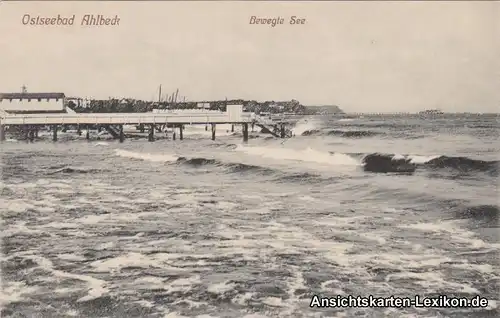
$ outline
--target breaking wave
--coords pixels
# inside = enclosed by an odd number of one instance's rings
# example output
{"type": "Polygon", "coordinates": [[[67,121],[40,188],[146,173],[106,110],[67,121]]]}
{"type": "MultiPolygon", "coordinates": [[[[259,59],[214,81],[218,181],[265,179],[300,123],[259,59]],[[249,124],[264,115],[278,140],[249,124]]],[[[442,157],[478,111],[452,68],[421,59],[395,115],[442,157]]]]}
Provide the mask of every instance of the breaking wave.
{"type": "Polygon", "coordinates": [[[343,153],[331,153],[310,148],[310,147],[303,149],[295,149],[275,147],[254,147],[238,146],[235,150],[251,155],[256,156],[278,160],[280,160],[310,162],[330,165],[339,166],[359,166],[360,164],[359,159],[343,153]]]}
{"type": "Polygon", "coordinates": [[[227,169],[231,172],[237,173],[250,172],[258,172],[262,174],[267,174],[274,173],[276,170],[255,165],[251,165],[242,163],[234,163],[224,162],[216,159],[200,158],[193,158],[179,157],[176,162],[177,164],[181,164],[190,166],[195,167],[206,166],[208,165],[222,167],[227,169]]]}
{"type": "Polygon", "coordinates": [[[300,135],[303,136],[308,136],[317,135],[321,133],[321,130],[317,129],[310,129],[312,130],[307,130],[302,132],[300,135]]]}
{"type": "Polygon", "coordinates": [[[349,138],[354,138],[369,137],[378,135],[382,135],[381,134],[380,132],[368,131],[362,131],[364,130],[356,131],[346,131],[336,130],[332,130],[327,132],[327,134],[331,136],[337,136],[349,138]]]}
{"type": "Polygon", "coordinates": [[[140,160],[142,161],[163,162],[175,161],[179,158],[176,156],[168,154],[158,154],[140,153],[129,151],[118,149],[115,150],[116,155],[123,157],[140,160]]]}
{"type": "Polygon", "coordinates": [[[423,156],[399,155],[374,153],[366,156],[362,159],[364,170],[370,172],[380,172],[384,173],[391,172],[413,172],[418,168],[422,168],[434,170],[441,169],[451,170],[455,172],[468,174],[476,172],[484,172],[496,177],[498,176],[499,161],[487,161],[462,157],[434,156],[429,157],[423,156]]]}
{"type": "MultiPolygon", "coordinates": [[[[399,173],[412,174],[418,170],[439,171],[457,176],[470,175],[478,172],[485,173],[494,177],[498,177],[499,161],[486,161],[464,157],[438,156],[404,155],[376,153],[364,154],[360,153],[351,154],[321,151],[310,148],[302,149],[296,149],[273,147],[251,147],[239,145],[230,145],[228,150],[233,151],[243,152],[249,155],[278,160],[305,162],[311,162],[336,166],[362,167],[364,171],[375,173],[399,173]]],[[[278,170],[258,165],[254,165],[237,162],[227,162],[216,159],[198,157],[190,158],[166,154],[157,154],[139,153],[122,150],[116,150],[117,155],[129,158],[148,161],[181,164],[193,167],[208,166],[222,167],[231,172],[253,172],[261,174],[271,174],[279,172],[278,170]]],[[[85,173],[90,171],[68,167],[64,167],[52,173],[85,173]]],[[[303,180],[310,178],[306,176],[294,177],[287,175],[284,180],[290,180],[296,178],[303,180]]]]}
{"type": "Polygon", "coordinates": [[[91,173],[102,172],[102,170],[96,169],[74,168],[76,167],[63,167],[63,168],[56,169],[58,170],[48,172],[47,174],[51,175],[54,174],[62,174],[60,173],[69,174],[84,174],[91,173]]]}
{"type": "Polygon", "coordinates": [[[311,136],[315,135],[324,136],[334,136],[346,138],[356,138],[371,137],[379,135],[382,135],[382,133],[373,131],[363,130],[350,131],[348,130],[345,131],[341,130],[333,130],[325,131],[318,129],[310,129],[312,130],[307,130],[301,133],[302,136],[311,136]]]}
{"type": "Polygon", "coordinates": [[[294,128],[293,126],[292,132],[296,135],[305,135],[303,134],[309,131],[314,131],[318,129],[322,124],[318,119],[310,118],[306,119],[303,119],[297,122],[295,126],[294,128]]]}
{"type": "Polygon", "coordinates": [[[403,157],[404,158],[398,158],[393,155],[386,155],[374,153],[375,154],[370,154],[364,157],[362,161],[364,170],[368,172],[383,173],[396,172],[411,173],[415,172],[416,168],[415,164],[411,162],[411,159],[403,157]]]}
{"type": "Polygon", "coordinates": [[[449,168],[458,170],[463,172],[478,171],[486,172],[490,172],[498,174],[498,169],[499,161],[488,161],[472,159],[465,157],[455,157],[441,156],[426,162],[427,166],[435,168],[449,168]]]}

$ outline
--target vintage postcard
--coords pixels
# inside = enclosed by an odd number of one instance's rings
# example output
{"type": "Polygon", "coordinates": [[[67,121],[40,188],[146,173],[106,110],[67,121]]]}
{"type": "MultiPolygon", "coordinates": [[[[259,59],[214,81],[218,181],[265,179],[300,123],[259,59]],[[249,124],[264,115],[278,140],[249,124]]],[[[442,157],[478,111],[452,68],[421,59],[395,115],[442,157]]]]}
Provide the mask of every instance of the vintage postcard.
{"type": "Polygon", "coordinates": [[[200,318],[317,317],[499,317],[500,248],[498,178],[499,167],[500,47],[500,1],[24,1],[2,0],[0,10],[0,317],[59,318],[196,317],[200,318]]]}

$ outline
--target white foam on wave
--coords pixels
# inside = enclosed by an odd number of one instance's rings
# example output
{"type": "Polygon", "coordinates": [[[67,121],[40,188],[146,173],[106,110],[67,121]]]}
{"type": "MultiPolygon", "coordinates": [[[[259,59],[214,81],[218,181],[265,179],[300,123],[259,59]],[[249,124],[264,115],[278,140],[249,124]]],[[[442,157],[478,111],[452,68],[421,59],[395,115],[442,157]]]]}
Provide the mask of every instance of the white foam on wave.
{"type": "Polygon", "coordinates": [[[247,306],[249,301],[253,298],[252,297],[256,295],[256,293],[254,292],[246,292],[244,293],[240,293],[235,296],[231,301],[236,304],[243,306],[247,306]]]}
{"type": "Polygon", "coordinates": [[[5,200],[5,203],[1,202],[2,206],[7,208],[7,211],[16,213],[20,213],[25,212],[29,210],[35,209],[35,206],[26,202],[23,200],[5,200]]]}
{"type": "Polygon", "coordinates": [[[402,271],[404,272],[390,274],[386,276],[385,281],[389,282],[395,279],[413,279],[415,284],[419,285],[425,288],[426,291],[432,291],[437,292],[444,287],[447,290],[462,293],[467,293],[473,295],[481,294],[481,292],[477,289],[468,284],[452,282],[444,279],[444,277],[442,273],[436,271],[432,272],[414,273],[416,272],[402,271]]]}
{"type": "Polygon", "coordinates": [[[175,280],[164,286],[164,289],[169,293],[185,292],[184,293],[191,291],[194,287],[199,285],[202,283],[201,279],[199,275],[195,275],[185,278],[180,278],[175,280]]]}
{"type": "Polygon", "coordinates": [[[47,224],[46,224],[40,227],[47,228],[66,229],[74,228],[78,228],[80,225],[74,223],[60,222],[51,222],[47,224]]]}
{"type": "Polygon", "coordinates": [[[267,318],[269,317],[264,315],[258,314],[249,314],[242,317],[243,318],[267,318]]]}
{"type": "MultiPolygon", "coordinates": [[[[219,226],[217,230],[217,236],[225,238],[225,240],[213,242],[210,241],[202,243],[209,247],[215,243],[218,249],[222,248],[223,254],[228,256],[238,254],[242,254],[244,259],[249,260],[259,260],[264,256],[276,253],[295,254],[300,255],[314,251],[326,259],[334,262],[342,266],[349,266],[349,257],[346,252],[354,246],[350,243],[321,240],[299,227],[289,226],[276,222],[270,222],[263,224],[258,228],[252,227],[234,229],[226,225],[219,226]]],[[[295,277],[292,284],[300,284],[300,277],[295,277]]]]}
{"type": "Polygon", "coordinates": [[[157,253],[151,256],[135,252],[130,252],[119,256],[103,260],[94,261],[90,265],[94,268],[96,272],[106,273],[111,272],[119,272],[123,268],[127,267],[150,268],[157,268],[168,269],[172,271],[183,272],[183,268],[171,267],[168,264],[169,259],[177,257],[175,255],[171,255],[167,253],[157,253]]]}
{"type": "Polygon", "coordinates": [[[409,159],[411,163],[418,164],[424,164],[433,159],[440,157],[439,155],[411,155],[395,154],[392,156],[392,160],[396,160],[409,159]]]}
{"type": "Polygon", "coordinates": [[[68,310],[65,314],[68,316],[72,317],[76,317],[80,316],[79,312],[77,310],[72,309],[68,310]]]}
{"type": "Polygon", "coordinates": [[[399,225],[400,228],[417,230],[419,231],[431,233],[436,235],[440,235],[444,234],[448,235],[451,240],[462,245],[462,248],[468,249],[489,248],[500,249],[500,244],[489,243],[477,237],[475,233],[464,228],[463,225],[463,221],[459,220],[450,220],[446,221],[427,223],[424,222],[412,224],[399,225]]]}
{"type": "Polygon", "coordinates": [[[13,281],[9,282],[2,282],[2,287],[0,290],[0,309],[4,308],[8,304],[14,302],[21,301],[24,294],[30,294],[36,291],[39,288],[32,286],[27,286],[25,282],[13,281]]]}
{"type": "Polygon", "coordinates": [[[223,294],[234,289],[236,286],[236,284],[226,281],[221,283],[213,284],[208,286],[207,291],[213,294],[223,294]]]}
{"type": "Polygon", "coordinates": [[[133,284],[135,288],[140,290],[142,289],[147,290],[156,289],[160,289],[164,287],[164,281],[160,277],[150,276],[143,276],[134,280],[133,284]]]}
{"type": "Polygon", "coordinates": [[[295,127],[292,128],[292,132],[297,136],[302,135],[304,132],[314,130],[319,128],[320,127],[320,123],[316,120],[309,118],[307,119],[302,119],[297,122],[295,126],[295,127]]]}
{"type": "Polygon", "coordinates": [[[421,164],[427,163],[427,162],[436,158],[441,157],[438,155],[425,156],[421,155],[408,155],[407,158],[410,159],[410,163],[421,164]]]}
{"type": "Polygon", "coordinates": [[[117,155],[123,157],[137,159],[146,161],[159,162],[172,162],[177,160],[178,158],[179,157],[171,154],[159,154],[141,153],[135,152],[119,149],[115,149],[116,156],[117,155]]]}
{"type": "Polygon", "coordinates": [[[64,254],[57,254],[56,256],[61,259],[63,260],[74,261],[82,261],[86,260],[86,258],[80,255],[70,253],[66,253],[64,254]]]}
{"type": "Polygon", "coordinates": [[[281,298],[275,297],[266,297],[262,302],[267,305],[275,307],[285,307],[287,304],[281,298]]]}
{"type": "MultiPolygon", "coordinates": [[[[318,225],[328,226],[330,233],[356,241],[360,237],[376,241],[383,246],[397,244],[399,247],[397,252],[383,251],[377,250],[373,252],[369,250],[362,253],[350,253],[344,256],[345,271],[352,270],[357,277],[365,276],[369,278],[374,274],[368,269],[373,268],[379,268],[393,272],[385,277],[385,281],[392,286],[400,284],[405,284],[410,287],[409,279],[416,288],[424,289],[429,292],[438,292],[444,289],[460,293],[479,294],[479,290],[472,284],[449,277],[449,270],[459,269],[495,277],[495,269],[493,265],[472,263],[455,253],[451,254],[436,248],[428,249],[421,245],[408,241],[393,241],[389,239],[391,232],[382,230],[370,231],[358,231],[363,227],[367,220],[363,221],[367,216],[350,218],[330,217],[315,221],[318,225]],[[408,247],[401,248],[402,243],[408,247]]],[[[474,233],[460,228],[458,221],[447,221],[439,223],[421,223],[406,225],[399,225],[398,228],[410,229],[427,232],[440,236],[447,235],[451,244],[466,251],[475,250],[479,248],[483,250],[485,242],[477,242],[474,233]]],[[[339,288],[335,281],[327,281],[326,284],[332,288],[339,288]]],[[[340,289],[334,293],[341,294],[340,289]]]]}
{"type": "MultiPolygon", "coordinates": [[[[27,255],[23,257],[29,259],[38,264],[38,267],[46,271],[51,272],[54,277],[64,278],[78,280],[83,281],[87,283],[89,288],[87,291],[87,295],[82,297],[77,300],[77,302],[83,302],[98,298],[105,294],[109,291],[106,287],[106,282],[102,280],[95,278],[91,276],[80,274],[74,274],[59,270],[55,269],[54,268],[52,261],[42,256],[36,255],[27,255]]],[[[4,299],[1,296],[0,299],[4,299]]]]}
{"type": "Polygon", "coordinates": [[[188,318],[190,317],[184,316],[176,312],[168,312],[170,313],[165,314],[164,318],[188,318]]]}
{"type": "Polygon", "coordinates": [[[199,315],[190,317],[182,315],[176,312],[167,312],[163,318],[201,318],[218,318],[217,316],[213,316],[206,314],[199,315]]]}
{"type": "Polygon", "coordinates": [[[309,147],[304,149],[279,148],[275,147],[251,147],[239,145],[235,150],[251,155],[280,160],[301,161],[332,165],[354,166],[358,166],[362,163],[356,159],[348,155],[340,153],[336,153],[332,154],[328,152],[316,150],[309,147]]]}
{"type": "Polygon", "coordinates": [[[30,235],[35,234],[45,234],[45,232],[40,230],[34,229],[32,229],[26,226],[26,222],[22,221],[20,221],[10,225],[6,229],[4,228],[0,233],[0,238],[5,238],[21,234],[26,234],[30,235]]]}

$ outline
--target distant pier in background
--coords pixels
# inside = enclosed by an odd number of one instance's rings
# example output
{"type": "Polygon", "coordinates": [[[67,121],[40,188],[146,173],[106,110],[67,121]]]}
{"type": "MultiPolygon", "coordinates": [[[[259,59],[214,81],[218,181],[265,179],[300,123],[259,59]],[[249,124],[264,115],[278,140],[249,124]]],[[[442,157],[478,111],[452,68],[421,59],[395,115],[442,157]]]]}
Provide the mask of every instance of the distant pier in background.
{"type": "Polygon", "coordinates": [[[155,132],[164,132],[168,128],[173,128],[172,139],[176,139],[176,128],[180,140],[184,138],[183,133],[185,125],[205,125],[207,131],[210,125],[212,140],[215,140],[217,124],[230,124],[234,132],[234,125],[242,125],[243,142],[247,142],[249,138],[249,126],[257,126],[266,132],[278,138],[287,138],[292,136],[289,127],[295,120],[278,116],[264,118],[251,113],[243,112],[243,105],[227,105],[226,112],[204,110],[192,111],[168,110],[157,110],[145,113],[76,113],[66,106],[64,93],[24,93],[0,94],[0,141],[6,141],[6,132],[16,131],[24,135],[28,141],[33,141],[37,138],[40,131],[48,128],[52,133],[52,140],[57,142],[59,129],[63,130],[70,126],[75,126],[79,135],[82,128],[86,130],[86,139],[90,140],[90,130],[94,129],[99,132],[104,129],[114,138],[123,142],[125,138],[124,125],[134,125],[142,132],[148,131],[148,141],[155,141],[155,132]]]}

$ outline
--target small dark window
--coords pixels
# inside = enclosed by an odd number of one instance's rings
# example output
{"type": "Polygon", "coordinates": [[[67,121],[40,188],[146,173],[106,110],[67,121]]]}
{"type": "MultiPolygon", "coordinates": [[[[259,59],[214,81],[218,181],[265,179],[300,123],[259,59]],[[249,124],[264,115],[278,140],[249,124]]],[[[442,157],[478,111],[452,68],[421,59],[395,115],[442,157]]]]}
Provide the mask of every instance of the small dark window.
{"type": "Polygon", "coordinates": [[[28,102],[31,102],[31,99],[28,99],[28,102]]]}
{"type": "Polygon", "coordinates": [[[59,98],[56,98],[56,102],[60,101],[59,100],[59,98]]]}
{"type": "Polygon", "coordinates": [[[41,98],[38,98],[38,102],[41,102],[41,98]]]}

